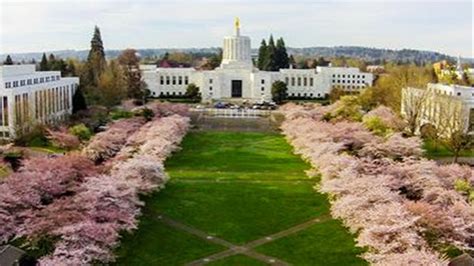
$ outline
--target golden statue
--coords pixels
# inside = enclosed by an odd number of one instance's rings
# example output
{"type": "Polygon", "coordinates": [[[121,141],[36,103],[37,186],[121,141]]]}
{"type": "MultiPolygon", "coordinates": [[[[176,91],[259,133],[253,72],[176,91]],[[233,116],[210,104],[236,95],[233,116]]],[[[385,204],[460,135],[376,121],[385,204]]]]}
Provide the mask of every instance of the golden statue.
{"type": "Polygon", "coordinates": [[[235,20],[235,28],[238,29],[240,28],[240,21],[239,17],[236,17],[235,20]]]}

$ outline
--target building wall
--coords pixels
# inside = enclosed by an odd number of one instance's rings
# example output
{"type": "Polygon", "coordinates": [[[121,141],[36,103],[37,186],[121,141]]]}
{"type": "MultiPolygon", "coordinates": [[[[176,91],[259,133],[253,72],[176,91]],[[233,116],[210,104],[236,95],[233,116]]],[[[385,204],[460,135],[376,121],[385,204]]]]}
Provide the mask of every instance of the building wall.
{"type": "Polygon", "coordinates": [[[152,93],[152,96],[183,96],[189,83],[194,83],[200,88],[203,99],[223,99],[231,97],[231,82],[233,79],[242,80],[243,85],[242,98],[257,100],[267,100],[271,99],[271,85],[278,80],[285,82],[288,87],[288,93],[290,97],[324,98],[329,93],[331,89],[338,86],[346,91],[357,92],[373,83],[373,75],[370,73],[362,73],[356,68],[319,67],[316,69],[282,69],[278,72],[274,72],[260,71],[255,68],[220,68],[210,71],[197,71],[192,68],[159,68],[147,66],[141,66],[144,79],[152,93]],[[184,77],[188,77],[188,83],[184,82],[184,77]],[[180,84],[179,79],[183,80],[180,84]]]}
{"type": "Polygon", "coordinates": [[[0,138],[6,138],[13,137],[17,129],[24,129],[34,123],[49,123],[59,121],[63,119],[68,115],[72,113],[72,97],[79,83],[79,78],[62,78],[59,71],[53,71],[35,72],[35,65],[17,65],[13,66],[4,66],[0,67],[1,71],[0,84],[0,138]]]}
{"type": "Polygon", "coordinates": [[[466,132],[474,132],[474,88],[464,86],[437,84],[428,84],[427,89],[411,88],[404,88],[402,91],[402,105],[401,107],[402,115],[407,115],[411,109],[415,108],[420,105],[421,114],[417,120],[418,132],[425,124],[431,124],[443,132],[448,135],[457,130],[462,130],[466,132]]]}

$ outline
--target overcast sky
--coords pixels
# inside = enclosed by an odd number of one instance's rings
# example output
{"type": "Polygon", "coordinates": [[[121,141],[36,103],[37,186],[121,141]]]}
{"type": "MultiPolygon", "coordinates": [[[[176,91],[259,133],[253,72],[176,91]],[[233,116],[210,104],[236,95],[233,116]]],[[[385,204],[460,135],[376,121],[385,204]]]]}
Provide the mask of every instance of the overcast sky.
{"type": "Polygon", "coordinates": [[[88,49],[94,25],[98,25],[101,30],[105,49],[140,48],[180,48],[221,46],[223,36],[231,34],[235,15],[241,18],[242,34],[252,37],[252,47],[258,47],[261,39],[271,34],[283,37],[288,46],[296,47],[351,45],[396,49],[409,48],[438,51],[456,56],[474,57],[473,34],[473,5],[471,0],[458,1],[410,1],[406,0],[390,1],[305,1],[297,0],[275,1],[254,0],[250,1],[156,1],[146,0],[122,1],[44,1],[0,0],[1,5],[0,46],[0,53],[31,52],[71,49],[88,49]]]}

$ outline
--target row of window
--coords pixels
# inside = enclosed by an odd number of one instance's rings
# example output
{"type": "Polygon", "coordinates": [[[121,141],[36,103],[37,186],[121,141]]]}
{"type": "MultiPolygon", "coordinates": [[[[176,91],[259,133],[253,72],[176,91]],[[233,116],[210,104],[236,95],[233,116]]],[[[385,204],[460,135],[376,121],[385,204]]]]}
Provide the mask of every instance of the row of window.
{"type": "Polygon", "coordinates": [[[311,86],[312,87],[314,83],[314,80],[311,76],[309,79],[306,77],[302,78],[300,77],[294,78],[296,77],[291,77],[291,79],[289,77],[285,77],[285,83],[290,86],[295,86],[295,84],[297,84],[296,86],[308,86],[308,79],[309,81],[309,86],[311,86]],[[290,82],[291,81],[291,84],[290,82]]]}
{"type": "Polygon", "coordinates": [[[314,93],[289,93],[288,96],[293,97],[315,97],[319,98],[324,97],[320,94],[322,93],[312,94],[314,93]]]}
{"type": "MultiPolygon", "coordinates": [[[[167,91],[169,92],[160,92],[160,96],[183,96],[186,94],[182,92],[171,92],[167,91]]],[[[152,94],[155,95],[155,93],[152,94]]]]}
{"type": "Polygon", "coordinates": [[[48,82],[56,81],[60,79],[60,76],[58,75],[54,76],[43,77],[30,79],[28,79],[15,81],[5,82],[5,87],[6,89],[11,88],[21,87],[21,86],[37,84],[48,82]]]}
{"type": "Polygon", "coordinates": [[[183,83],[184,81],[184,85],[188,85],[189,81],[189,77],[187,76],[160,76],[160,84],[163,85],[183,85],[183,83]]]}
{"type": "Polygon", "coordinates": [[[365,79],[365,75],[354,75],[346,74],[348,75],[344,74],[333,74],[332,77],[334,78],[338,77],[337,78],[343,77],[341,78],[346,78],[347,75],[347,78],[351,78],[352,75],[352,78],[357,78],[355,77],[365,79]]]}
{"type": "Polygon", "coordinates": [[[332,80],[333,85],[335,83],[351,83],[356,84],[354,83],[361,84],[361,83],[364,84],[364,80],[352,80],[352,83],[351,80],[332,80]]]}
{"type": "MultiPolygon", "coordinates": [[[[437,90],[435,91],[439,94],[448,95],[448,93],[445,91],[441,90],[437,90]]],[[[458,96],[462,96],[462,93],[461,92],[457,92],[456,95],[458,96]]],[[[451,95],[452,97],[452,92],[449,92],[450,97],[451,95]]],[[[474,97],[474,93],[472,93],[472,97],[474,97]]]]}
{"type": "Polygon", "coordinates": [[[348,89],[358,89],[365,88],[365,85],[334,85],[333,88],[348,89]]]}

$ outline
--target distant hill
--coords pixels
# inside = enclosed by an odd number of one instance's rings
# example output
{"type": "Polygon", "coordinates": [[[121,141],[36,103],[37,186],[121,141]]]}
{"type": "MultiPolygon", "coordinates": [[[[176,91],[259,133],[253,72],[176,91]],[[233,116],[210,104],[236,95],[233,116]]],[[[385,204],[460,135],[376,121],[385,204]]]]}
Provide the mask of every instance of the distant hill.
{"type": "MultiPolygon", "coordinates": [[[[317,57],[337,57],[342,56],[363,59],[369,61],[381,61],[379,60],[410,62],[433,62],[446,59],[451,60],[456,60],[451,56],[431,51],[427,51],[407,49],[397,50],[351,46],[338,46],[334,47],[324,47],[288,48],[289,54],[317,57]]],[[[218,52],[220,48],[214,47],[209,48],[193,48],[173,49],[175,48],[137,49],[142,57],[157,57],[161,56],[167,52],[182,52],[206,55],[207,54],[213,54],[218,52]]],[[[45,53],[49,54],[52,53],[61,58],[76,58],[82,60],[87,59],[88,50],[62,50],[58,51],[49,51],[45,53]]],[[[11,54],[13,61],[22,61],[27,62],[33,59],[37,61],[41,60],[42,52],[37,52],[33,53],[19,53],[11,54]]],[[[120,54],[121,50],[106,50],[106,58],[115,58],[120,54]]],[[[474,63],[474,59],[470,58],[463,58],[464,63],[474,63]]],[[[258,53],[258,49],[252,49],[254,54],[258,53]]],[[[7,54],[0,54],[1,58],[5,58],[7,54]]]]}

